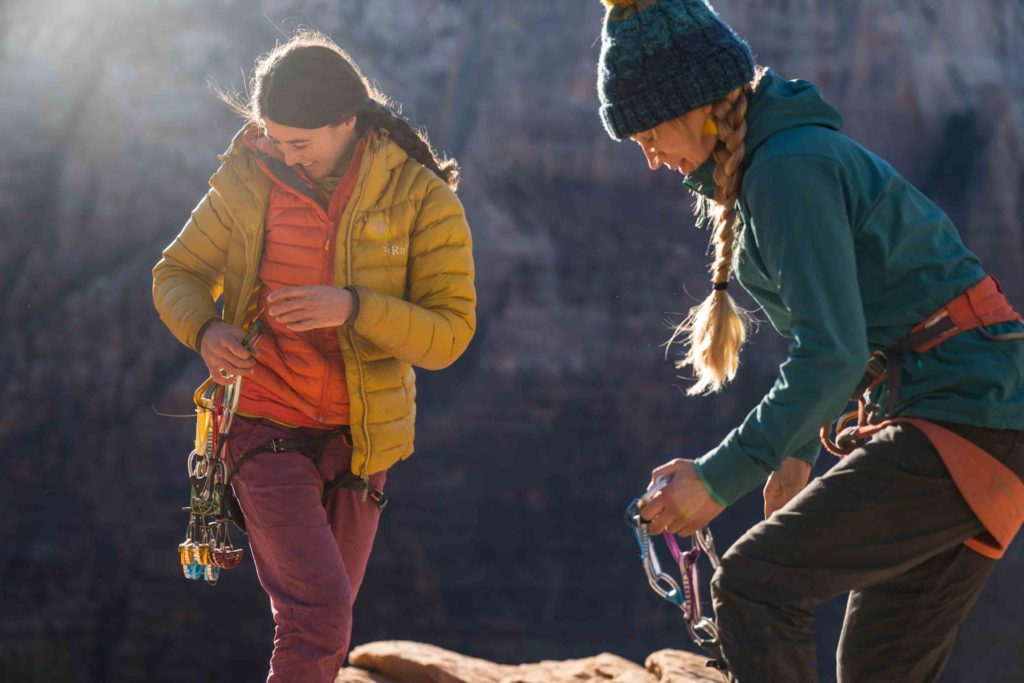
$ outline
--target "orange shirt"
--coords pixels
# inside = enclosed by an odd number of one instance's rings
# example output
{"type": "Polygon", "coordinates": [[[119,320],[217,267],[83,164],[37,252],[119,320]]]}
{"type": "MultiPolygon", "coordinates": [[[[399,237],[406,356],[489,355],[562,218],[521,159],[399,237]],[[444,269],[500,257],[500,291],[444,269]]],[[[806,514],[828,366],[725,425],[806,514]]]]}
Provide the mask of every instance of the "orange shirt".
{"type": "MultiPolygon", "coordinates": [[[[334,285],[334,243],[338,222],[353,192],[365,146],[365,138],[357,143],[350,164],[328,201],[321,196],[315,184],[279,159],[272,148],[253,133],[246,141],[257,154],[262,168],[273,181],[267,213],[263,254],[259,272],[260,286],[259,311],[267,311],[267,295],[286,286],[334,285]]],[[[288,425],[329,428],[350,424],[349,398],[344,365],[335,327],[317,329],[305,332],[293,332],[269,316],[263,315],[268,328],[258,345],[259,357],[253,374],[244,380],[238,406],[238,414],[269,418],[288,425]]]]}

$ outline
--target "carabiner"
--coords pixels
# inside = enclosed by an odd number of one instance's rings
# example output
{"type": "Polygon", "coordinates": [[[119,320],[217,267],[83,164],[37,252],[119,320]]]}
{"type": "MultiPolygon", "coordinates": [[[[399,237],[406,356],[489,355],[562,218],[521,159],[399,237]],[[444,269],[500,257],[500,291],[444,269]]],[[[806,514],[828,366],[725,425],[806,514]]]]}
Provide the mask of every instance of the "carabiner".
{"type": "Polygon", "coordinates": [[[647,525],[640,515],[640,508],[669,481],[663,477],[641,497],[632,501],[627,507],[625,517],[627,525],[634,531],[649,584],[659,596],[677,606],[683,613],[685,626],[693,642],[708,653],[714,659],[707,665],[725,672],[726,667],[721,650],[718,628],[714,620],[701,614],[701,599],[697,566],[701,552],[705,553],[715,570],[721,565],[710,529],[706,526],[693,533],[693,546],[686,552],[682,551],[674,534],[665,532],[664,538],[671,554],[679,569],[683,588],[669,575],[662,571],[647,525]]]}
{"type": "MultiPolygon", "coordinates": [[[[712,620],[705,618],[694,624],[687,623],[686,627],[692,641],[706,653],[712,659],[707,663],[708,667],[724,671],[726,668],[717,626],[712,620]]],[[[724,674],[722,680],[729,680],[724,674]]]]}
{"type": "Polygon", "coordinates": [[[709,527],[703,527],[695,532],[693,536],[698,545],[708,557],[711,563],[713,568],[717,570],[721,564],[720,559],[715,547],[713,536],[709,527]]]}
{"type": "Polygon", "coordinates": [[[640,499],[636,499],[630,503],[626,511],[626,522],[633,529],[639,548],[644,569],[650,586],[659,596],[678,607],[683,605],[684,597],[678,583],[668,574],[663,571],[649,533],[647,524],[643,522],[639,515],[640,499]]]}

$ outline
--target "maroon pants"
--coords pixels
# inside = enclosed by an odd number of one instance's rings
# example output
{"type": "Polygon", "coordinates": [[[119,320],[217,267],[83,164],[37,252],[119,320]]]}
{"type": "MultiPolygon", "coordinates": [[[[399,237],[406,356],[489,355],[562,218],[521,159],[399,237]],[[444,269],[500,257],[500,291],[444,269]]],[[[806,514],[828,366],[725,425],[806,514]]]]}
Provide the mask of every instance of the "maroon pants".
{"type": "MultiPolygon", "coordinates": [[[[352,450],[347,437],[330,441],[318,465],[299,452],[260,452],[247,459],[233,477],[232,487],[245,516],[252,556],[260,582],[269,597],[276,630],[268,683],[315,682],[332,683],[349,649],[352,623],[352,607],[362,581],[381,513],[372,502],[363,500],[362,492],[341,488],[332,492],[325,506],[320,502],[324,483],[350,468],[352,450]]],[[[269,421],[237,417],[233,425],[228,450],[229,467],[233,467],[241,455],[276,438],[291,439],[316,435],[321,431],[303,428],[288,428],[269,421]]],[[[371,476],[371,483],[380,490],[384,486],[385,472],[371,476]]]]}

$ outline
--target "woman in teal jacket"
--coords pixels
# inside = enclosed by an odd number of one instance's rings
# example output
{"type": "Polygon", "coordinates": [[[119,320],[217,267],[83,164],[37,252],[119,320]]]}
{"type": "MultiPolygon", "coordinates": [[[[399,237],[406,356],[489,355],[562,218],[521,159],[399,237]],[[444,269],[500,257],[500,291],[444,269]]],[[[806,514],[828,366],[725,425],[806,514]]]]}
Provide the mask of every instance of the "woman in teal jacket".
{"type": "MultiPolygon", "coordinates": [[[[652,171],[664,165],[683,174],[714,231],[713,292],[677,330],[689,343],[681,366],[693,367],[698,381],[690,393],[717,392],[735,373],[747,323],[726,292],[732,272],[791,344],[774,387],[718,447],[694,460],[674,459],[654,471],[651,479],[672,478],[642,509],[651,529],[687,535],[706,525],[727,506],[764,481],[766,518],[731,547],[713,581],[715,606],[727,663],[737,680],[814,681],[816,671],[812,619],[814,604],[851,591],[837,662],[840,681],[912,681],[936,679],[950,653],[957,628],[977,598],[995,562],[961,544],[983,531],[930,442],[912,426],[892,425],[805,489],[819,446],[819,428],[835,419],[854,392],[872,352],[893,347],[916,325],[986,276],[977,258],[966,249],[949,217],[884,161],[840,133],[841,119],[810,82],[785,80],[771,70],[756,69],[748,46],[701,0],[607,0],[599,72],[602,120],[612,138],[640,143],[652,171]]],[[[1019,320],[960,334],[924,353],[907,353],[900,363],[902,386],[889,403],[887,383],[873,397],[895,416],[926,418],[972,441],[1020,476],[1024,469],[1024,344],[1019,320]],[[1018,340],[994,342],[991,336],[1018,336],[1018,340]]]]}

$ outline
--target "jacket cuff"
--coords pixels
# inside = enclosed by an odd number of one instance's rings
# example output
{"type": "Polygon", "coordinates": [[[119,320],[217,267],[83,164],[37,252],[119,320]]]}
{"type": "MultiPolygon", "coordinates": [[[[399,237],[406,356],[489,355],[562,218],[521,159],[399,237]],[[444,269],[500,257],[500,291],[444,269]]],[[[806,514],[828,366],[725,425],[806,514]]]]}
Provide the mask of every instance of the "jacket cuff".
{"type": "Polygon", "coordinates": [[[200,326],[196,334],[195,341],[195,350],[197,354],[201,354],[201,346],[202,338],[209,325],[220,320],[220,318],[215,317],[211,317],[200,326]]]}
{"type": "Polygon", "coordinates": [[[697,461],[697,470],[710,495],[721,505],[730,505],[744,495],[764,482],[770,473],[764,469],[742,451],[735,442],[734,436],[730,435],[723,444],[701,457],[697,461]]]}
{"type": "Polygon", "coordinates": [[[819,456],[821,448],[820,440],[815,440],[800,448],[795,451],[792,456],[812,466],[814,466],[819,456]]]}
{"type": "Polygon", "coordinates": [[[708,482],[702,470],[702,466],[698,460],[695,464],[695,469],[699,479],[704,488],[705,492],[718,504],[726,507],[729,503],[717,493],[708,482]]]}

